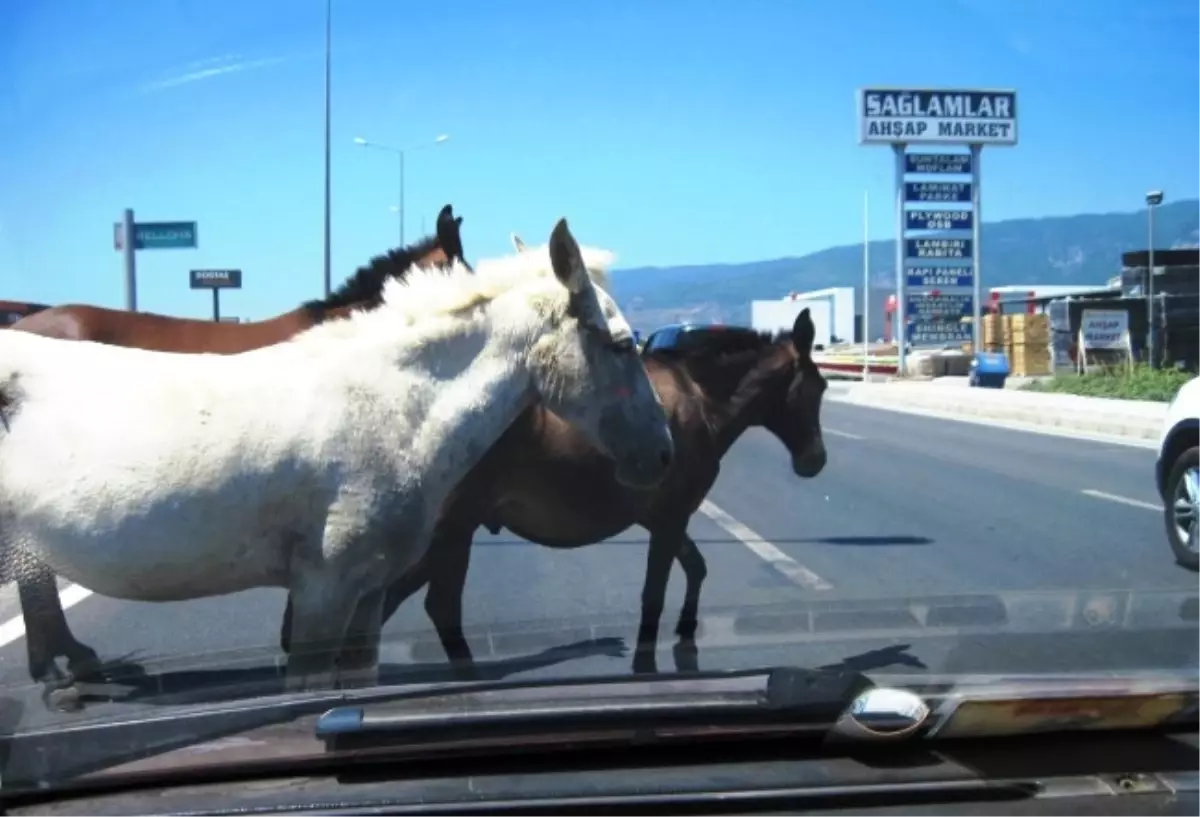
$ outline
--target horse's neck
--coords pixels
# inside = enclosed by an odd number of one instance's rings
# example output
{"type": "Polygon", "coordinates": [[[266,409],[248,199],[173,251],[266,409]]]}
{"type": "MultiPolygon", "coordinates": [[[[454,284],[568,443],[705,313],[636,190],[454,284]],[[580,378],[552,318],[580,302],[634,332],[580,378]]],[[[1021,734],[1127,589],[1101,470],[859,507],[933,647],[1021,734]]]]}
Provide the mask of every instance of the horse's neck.
{"type": "Polygon", "coordinates": [[[695,378],[705,394],[706,409],[720,456],[724,455],[748,428],[762,422],[762,398],[770,381],[768,375],[750,378],[751,373],[756,373],[769,350],[764,349],[734,354],[720,361],[707,364],[695,378]]]}
{"type": "Polygon", "coordinates": [[[412,445],[412,451],[417,458],[428,463],[447,462],[446,469],[438,473],[451,485],[457,483],[484,455],[535,398],[527,364],[528,344],[506,333],[489,333],[481,329],[465,335],[433,341],[423,347],[415,362],[428,372],[436,390],[423,410],[423,417],[412,445]]]}

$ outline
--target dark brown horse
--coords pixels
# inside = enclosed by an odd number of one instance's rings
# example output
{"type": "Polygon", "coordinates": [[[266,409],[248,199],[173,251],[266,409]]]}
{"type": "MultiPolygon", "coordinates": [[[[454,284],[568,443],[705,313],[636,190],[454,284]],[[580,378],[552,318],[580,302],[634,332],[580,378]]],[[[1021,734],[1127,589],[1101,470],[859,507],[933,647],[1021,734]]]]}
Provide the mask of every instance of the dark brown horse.
{"type": "MultiPolygon", "coordinates": [[[[685,599],[676,630],[687,656],[694,647],[700,589],[707,570],[702,554],[687,533],[687,524],[715,483],[722,457],[748,427],[763,426],[775,435],[789,450],[795,474],[814,478],[827,462],[818,415],[827,384],[811,358],[815,329],[807,308],[799,314],[791,331],[775,338],[742,328],[712,334],[708,344],[681,354],[666,351],[651,353],[644,362],[670,418],[676,453],[668,478],[650,493],[621,487],[614,478],[612,462],[594,449],[570,426],[541,407],[532,407],[519,418],[466,477],[444,509],[426,559],[388,590],[385,619],[408,597],[428,583],[425,606],[449,658],[463,679],[478,677],[462,629],[462,597],[474,531],[481,525],[497,534],[503,526],[522,538],[553,548],[573,548],[599,542],[638,524],[651,533],[634,670],[653,673],[658,632],[671,564],[677,559],[687,576],[685,599]]],[[[280,638],[284,650],[289,650],[290,599],[280,638]]]]}
{"type": "MultiPolygon", "coordinates": [[[[387,278],[402,278],[412,266],[444,265],[454,260],[466,264],[460,233],[462,217],[455,217],[450,204],[439,212],[435,234],[405,248],[375,257],[325,299],[306,302],[298,308],[265,321],[234,324],[176,318],[78,305],[53,307],[18,320],[9,328],[55,338],[87,341],[166,352],[234,354],[279,343],[321,322],[346,317],[352,310],[378,307],[387,278]]],[[[60,707],[74,707],[78,701],[72,680],[84,677],[101,665],[96,652],[76,639],[69,629],[57,590],[54,574],[47,567],[21,556],[3,566],[4,580],[16,578],[25,626],[30,676],[44,685],[44,698],[60,707]],[[61,656],[68,660],[65,674],[55,660],[61,656]]]]}

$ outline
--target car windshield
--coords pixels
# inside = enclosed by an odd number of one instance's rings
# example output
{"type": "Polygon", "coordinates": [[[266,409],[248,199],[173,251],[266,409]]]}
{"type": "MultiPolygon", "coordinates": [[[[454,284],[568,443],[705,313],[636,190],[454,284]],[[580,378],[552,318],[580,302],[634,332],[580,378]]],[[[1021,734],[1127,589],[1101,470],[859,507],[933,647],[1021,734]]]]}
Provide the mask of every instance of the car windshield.
{"type": "MultiPolygon", "coordinates": [[[[1196,672],[1200,166],[1196,2],[945,0],[920,7],[879,2],[414,4],[364,0],[8,1],[0,6],[0,721],[0,737],[55,733],[242,701],[344,691],[796,667],[951,678],[1196,672]]],[[[0,764],[29,760],[43,786],[71,778],[18,740],[0,764]]]]}

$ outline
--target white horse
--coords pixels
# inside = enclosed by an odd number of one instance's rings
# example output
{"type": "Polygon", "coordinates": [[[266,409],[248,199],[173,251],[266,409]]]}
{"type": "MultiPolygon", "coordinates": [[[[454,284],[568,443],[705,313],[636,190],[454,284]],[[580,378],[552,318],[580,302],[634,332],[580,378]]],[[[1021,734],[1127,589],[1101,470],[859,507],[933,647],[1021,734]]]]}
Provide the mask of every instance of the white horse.
{"type": "Polygon", "coordinates": [[[18,332],[0,334],[0,536],[8,547],[35,557],[66,578],[110,597],[146,601],[188,600],[270,585],[291,590],[295,646],[288,660],[286,687],[292,691],[325,687],[334,680],[336,654],[349,636],[375,651],[364,681],[376,680],[382,589],[425,554],[438,511],[451,490],[525,407],[538,398],[614,457],[621,480],[651,487],[664,477],[674,450],[667,418],[634,348],[630,327],[610,297],[591,282],[579,247],[562,219],[544,250],[445,271],[412,269],[405,282],[389,281],[381,307],[317,326],[281,344],[232,356],[167,354],[86,342],[66,342],[18,332]]]}

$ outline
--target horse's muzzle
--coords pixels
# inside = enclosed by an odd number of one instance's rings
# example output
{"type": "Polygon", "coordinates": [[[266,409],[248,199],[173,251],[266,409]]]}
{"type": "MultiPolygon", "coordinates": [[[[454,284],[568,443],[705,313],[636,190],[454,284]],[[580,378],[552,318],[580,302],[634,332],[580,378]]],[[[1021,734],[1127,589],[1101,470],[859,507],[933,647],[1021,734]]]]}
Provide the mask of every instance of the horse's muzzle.
{"type": "Polygon", "coordinates": [[[827,453],[822,439],[818,437],[799,455],[792,456],[792,465],[794,473],[798,476],[804,478],[813,478],[820,474],[827,462],[827,453]]]}

